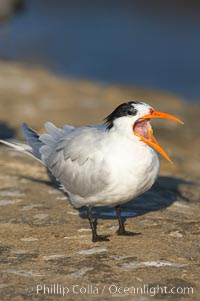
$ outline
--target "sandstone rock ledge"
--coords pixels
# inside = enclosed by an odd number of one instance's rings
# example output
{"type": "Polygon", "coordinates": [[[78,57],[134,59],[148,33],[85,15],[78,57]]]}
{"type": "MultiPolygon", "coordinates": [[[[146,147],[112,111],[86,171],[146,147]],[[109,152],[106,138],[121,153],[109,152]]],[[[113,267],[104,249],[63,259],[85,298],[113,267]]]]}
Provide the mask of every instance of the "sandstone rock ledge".
{"type": "Polygon", "coordinates": [[[167,121],[154,121],[155,134],[175,162],[174,167],[161,159],[161,173],[156,185],[148,192],[136,200],[125,205],[124,212],[128,229],[142,234],[134,237],[117,237],[115,233],[117,223],[112,209],[104,209],[95,213],[99,216],[99,233],[111,233],[110,242],[91,244],[89,226],[83,211],[79,212],[72,208],[62,193],[52,185],[44,168],[38,163],[20,154],[8,151],[5,147],[0,146],[0,206],[1,210],[0,221],[0,259],[1,269],[0,300],[115,300],[151,300],[154,293],[156,300],[199,300],[200,290],[199,264],[200,256],[199,236],[200,232],[199,180],[200,176],[200,129],[199,122],[200,108],[196,105],[189,105],[172,95],[146,89],[127,88],[70,80],[64,80],[37,68],[2,62],[0,66],[0,136],[5,138],[13,136],[21,138],[20,125],[24,120],[37,130],[43,130],[43,122],[50,120],[60,126],[65,123],[80,125],[98,123],[118,104],[129,99],[144,100],[159,109],[175,114],[185,121],[185,125],[181,126],[167,121]],[[188,294],[182,292],[186,287],[194,289],[188,294]],[[173,287],[179,288],[178,292],[169,292],[173,287]],[[139,289],[139,294],[134,294],[134,287],[139,289]],[[167,287],[168,293],[162,291],[162,287],[167,287]],[[124,292],[120,288],[132,288],[124,292]],[[44,295],[45,284],[49,289],[49,295],[47,287],[44,295]],[[64,286],[66,295],[62,296],[64,286]],[[141,293],[142,288],[146,293],[141,293]]]}

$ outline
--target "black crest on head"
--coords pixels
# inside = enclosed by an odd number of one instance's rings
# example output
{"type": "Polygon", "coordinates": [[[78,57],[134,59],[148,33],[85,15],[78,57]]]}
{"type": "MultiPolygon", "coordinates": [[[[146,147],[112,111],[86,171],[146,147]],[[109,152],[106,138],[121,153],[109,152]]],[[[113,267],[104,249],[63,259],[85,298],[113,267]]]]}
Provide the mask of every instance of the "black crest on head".
{"type": "Polygon", "coordinates": [[[113,123],[115,119],[120,117],[127,116],[133,116],[137,114],[137,110],[134,106],[134,104],[138,104],[141,102],[131,101],[130,102],[124,103],[120,105],[109,115],[104,119],[105,121],[106,126],[107,124],[107,129],[111,129],[113,127],[113,123]]]}

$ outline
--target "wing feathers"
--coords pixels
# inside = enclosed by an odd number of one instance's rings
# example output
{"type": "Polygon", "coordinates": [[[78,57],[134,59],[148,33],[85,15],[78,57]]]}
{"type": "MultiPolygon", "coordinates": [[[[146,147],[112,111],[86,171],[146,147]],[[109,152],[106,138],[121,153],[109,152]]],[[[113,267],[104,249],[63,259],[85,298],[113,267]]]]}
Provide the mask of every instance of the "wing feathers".
{"type": "Polygon", "coordinates": [[[45,126],[45,128],[50,135],[51,135],[53,139],[57,141],[63,137],[64,133],[62,129],[56,127],[53,123],[49,122],[46,122],[44,126],[45,126]]]}
{"type": "Polygon", "coordinates": [[[22,126],[22,129],[25,137],[28,143],[32,149],[32,151],[36,158],[40,160],[41,158],[41,154],[39,150],[43,144],[39,139],[39,134],[35,131],[29,127],[28,126],[28,125],[24,123],[22,126]]]}
{"type": "Polygon", "coordinates": [[[110,173],[106,162],[104,146],[107,146],[107,138],[108,133],[100,127],[86,127],[76,128],[66,125],[62,129],[58,128],[50,122],[46,122],[45,127],[48,133],[40,135],[25,124],[22,127],[24,135],[29,145],[28,145],[6,141],[1,141],[15,149],[26,153],[41,161],[50,169],[52,173],[62,184],[67,192],[82,197],[86,197],[102,191],[106,187],[110,173]],[[104,135],[103,140],[102,135],[104,135]]]}
{"type": "Polygon", "coordinates": [[[39,138],[39,140],[43,142],[43,144],[45,144],[49,146],[50,147],[54,148],[56,146],[56,142],[57,142],[51,135],[47,134],[42,134],[39,138]]]}

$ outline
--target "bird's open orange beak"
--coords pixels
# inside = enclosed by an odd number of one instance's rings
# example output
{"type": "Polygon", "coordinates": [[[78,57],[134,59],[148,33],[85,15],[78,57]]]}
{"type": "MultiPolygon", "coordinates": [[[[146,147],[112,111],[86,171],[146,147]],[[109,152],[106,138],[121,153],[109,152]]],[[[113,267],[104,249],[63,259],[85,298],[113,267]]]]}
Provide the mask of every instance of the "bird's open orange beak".
{"type": "Polygon", "coordinates": [[[178,118],[170,114],[168,114],[166,113],[153,110],[151,110],[151,113],[143,116],[141,119],[145,119],[160,118],[168,119],[173,120],[179,123],[184,124],[183,121],[182,121],[178,118]]]}
{"type": "MultiPolygon", "coordinates": [[[[156,139],[153,134],[153,130],[150,124],[149,125],[149,137],[147,138],[137,134],[135,134],[141,138],[139,139],[155,149],[157,151],[167,160],[171,163],[173,163],[169,156],[168,155],[160,145],[156,139]]],[[[169,114],[157,111],[156,111],[152,109],[150,113],[151,114],[144,115],[144,116],[140,118],[140,120],[147,119],[157,118],[161,118],[173,120],[179,123],[183,124],[183,122],[181,120],[174,116],[169,114]]]]}

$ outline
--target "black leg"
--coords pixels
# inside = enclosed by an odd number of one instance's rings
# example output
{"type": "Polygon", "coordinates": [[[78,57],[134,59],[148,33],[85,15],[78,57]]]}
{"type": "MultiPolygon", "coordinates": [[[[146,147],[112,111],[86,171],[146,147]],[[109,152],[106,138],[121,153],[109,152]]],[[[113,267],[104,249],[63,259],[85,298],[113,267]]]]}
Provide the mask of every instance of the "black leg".
{"type": "Polygon", "coordinates": [[[121,235],[130,236],[141,234],[140,233],[136,233],[128,231],[125,230],[124,221],[121,216],[121,208],[119,204],[117,207],[116,205],[116,212],[119,224],[119,227],[117,231],[116,230],[117,235],[121,235]]]}
{"type": "Polygon", "coordinates": [[[87,207],[87,216],[91,227],[92,233],[92,242],[105,241],[109,241],[108,236],[109,235],[98,235],[97,232],[97,220],[93,218],[91,210],[91,207],[87,207]]]}

